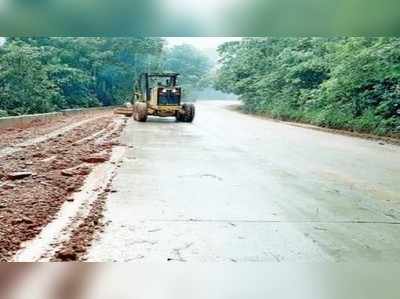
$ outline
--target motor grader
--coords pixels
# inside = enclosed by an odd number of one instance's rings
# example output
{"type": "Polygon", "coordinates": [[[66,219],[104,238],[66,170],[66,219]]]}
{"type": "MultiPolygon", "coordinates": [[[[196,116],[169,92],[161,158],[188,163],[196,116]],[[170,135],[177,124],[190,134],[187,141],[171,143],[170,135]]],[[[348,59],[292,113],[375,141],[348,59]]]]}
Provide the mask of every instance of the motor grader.
{"type": "Polygon", "coordinates": [[[190,103],[181,103],[182,92],[182,88],[176,84],[179,74],[175,73],[143,73],[140,76],[135,85],[133,98],[132,101],[132,106],[120,110],[120,114],[133,115],[134,120],[145,123],[149,115],[161,117],[175,117],[178,122],[192,122],[195,116],[195,106],[190,103]]]}

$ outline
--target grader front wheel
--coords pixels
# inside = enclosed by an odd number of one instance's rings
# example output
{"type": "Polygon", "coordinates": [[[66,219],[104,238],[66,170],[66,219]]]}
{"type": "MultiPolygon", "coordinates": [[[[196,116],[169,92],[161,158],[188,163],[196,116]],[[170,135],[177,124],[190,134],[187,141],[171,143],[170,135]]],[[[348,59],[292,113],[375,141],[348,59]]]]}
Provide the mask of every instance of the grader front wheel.
{"type": "Polygon", "coordinates": [[[146,103],[138,102],[140,103],[135,103],[134,108],[134,115],[133,115],[135,120],[141,122],[146,122],[147,120],[147,107],[146,103]]]}

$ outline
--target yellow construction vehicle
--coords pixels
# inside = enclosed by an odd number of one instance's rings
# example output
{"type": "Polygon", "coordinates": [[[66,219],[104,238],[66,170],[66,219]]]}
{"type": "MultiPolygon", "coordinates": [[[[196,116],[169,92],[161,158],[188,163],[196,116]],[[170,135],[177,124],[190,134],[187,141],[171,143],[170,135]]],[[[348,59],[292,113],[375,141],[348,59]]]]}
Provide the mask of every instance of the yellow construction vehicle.
{"type": "Polygon", "coordinates": [[[177,121],[184,122],[192,122],[195,116],[195,106],[190,103],[181,103],[182,92],[182,88],[177,85],[177,77],[180,75],[176,73],[143,73],[139,78],[135,87],[133,109],[133,115],[134,119],[141,122],[145,122],[148,116],[171,117],[175,117],[177,121]]]}

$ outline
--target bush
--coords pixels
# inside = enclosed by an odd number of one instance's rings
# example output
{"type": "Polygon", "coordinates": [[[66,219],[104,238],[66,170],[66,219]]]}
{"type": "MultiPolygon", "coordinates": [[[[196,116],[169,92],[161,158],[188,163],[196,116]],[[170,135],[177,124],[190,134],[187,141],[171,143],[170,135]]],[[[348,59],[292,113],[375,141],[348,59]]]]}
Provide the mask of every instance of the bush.
{"type": "Polygon", "coordinates": [[[0,110],[0,117],[7,117],[8,115],[7,111],[3,110],[0,110]]]}
{"type": "Polygon", "coordinates": [[[227,43],[219,48],[222,64],[218,72],[216,87],[220,90],[237,94],[243,101],[246,111],[251,112],[263,113],[272,117],[287,120],[302,121],[327,127],[379,134],[398,134],[400,129],[400,116],[397,112],[400,108],[400,38],[247,38],[239,42],[227,43]]]}

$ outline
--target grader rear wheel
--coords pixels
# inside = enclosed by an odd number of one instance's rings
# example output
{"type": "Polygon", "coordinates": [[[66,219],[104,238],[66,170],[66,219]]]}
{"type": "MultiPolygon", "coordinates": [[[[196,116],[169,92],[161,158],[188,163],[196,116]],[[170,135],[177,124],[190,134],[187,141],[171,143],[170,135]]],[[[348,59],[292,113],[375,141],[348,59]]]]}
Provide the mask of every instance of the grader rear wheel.
{"type": "Polygon", "coordinates": [[[181,114],[180,117],[180,121],[185,122],[192,122],[195,116],[195,106],[192,104],[184,104],[182,108],[183,108],[184,112],[184,114],[181,114]]]}
{"type": "Polygon", "coordinates": [[[175,118],[176,116],[176,121],[178,122],[182,122],[183,120],[183,113],[182,115],[179,111],[177,112],[175,118]]]}

